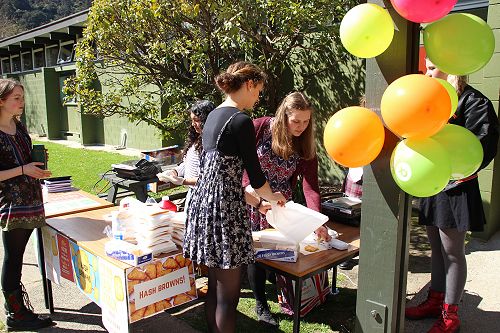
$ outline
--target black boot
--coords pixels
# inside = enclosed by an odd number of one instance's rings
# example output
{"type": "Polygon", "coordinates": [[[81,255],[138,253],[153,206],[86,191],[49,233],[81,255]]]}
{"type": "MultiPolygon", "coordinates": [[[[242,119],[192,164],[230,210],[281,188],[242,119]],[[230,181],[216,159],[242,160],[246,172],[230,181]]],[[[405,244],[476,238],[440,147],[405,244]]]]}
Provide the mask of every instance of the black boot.
{"type": "Polygon", "coordinates": [[[276,320],[272,315],[268,306],[267,303],[264,303],[257,301],[255,311],[257,315],[258,319],[259,322],[263,322],[269,325],[277,327],[278,326],[278,322],[276,320]]]}
{"type": "Polygon", "coordinates": [[[3,291],[5,299],[5,307],[7,318],[6,323],[9,331],[14,331],[35,330],[54,325],[50,317],[43,316],[35,314],[23,285],[21,284],[20,288],[9,292],[3,291]]]}

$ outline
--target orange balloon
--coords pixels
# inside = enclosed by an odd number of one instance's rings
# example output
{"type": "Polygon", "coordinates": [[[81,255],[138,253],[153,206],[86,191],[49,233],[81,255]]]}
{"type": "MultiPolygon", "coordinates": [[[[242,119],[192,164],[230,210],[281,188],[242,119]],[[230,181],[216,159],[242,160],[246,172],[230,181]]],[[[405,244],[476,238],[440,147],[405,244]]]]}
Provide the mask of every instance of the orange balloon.
{"type": "Polygon", "coordinates": [[[330,157],[336,162],[346,167],[358,167],[366,165],[370,163],[377,157],[381,150],[383,145],[385,136],[383,124],[379,117],[372,111],[366,108],[360,107],[347,107],[334,114],[329,120],[324,129],[324,146],[330,157]]]}
{"type": "Polygon", "coordinates": [[[389,85],[382,96],[381,105],[382,118],[389,129],[398,136],[406,138],[423,138],[431,136],[437,133],[447,123],[450,113],[451,105],[451,101],[447,91],[438,81],[430,77],[419,74],[410,74],[402,77],[396,80],[389,85]]]}

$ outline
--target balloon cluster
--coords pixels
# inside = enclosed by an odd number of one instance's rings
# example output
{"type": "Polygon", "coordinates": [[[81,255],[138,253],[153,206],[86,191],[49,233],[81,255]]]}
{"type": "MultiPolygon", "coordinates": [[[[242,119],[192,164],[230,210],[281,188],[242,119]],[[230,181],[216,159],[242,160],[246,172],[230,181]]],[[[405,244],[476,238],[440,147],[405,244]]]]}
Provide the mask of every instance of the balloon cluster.
{"type": "MultiPolygon", "coordinates": [[[[466,75],[477,71],[486,65],[492,57],[495,47],[495,41],[493,32],[486,22],[477,16],[466,13],[456,13],[447,15],[458,1],[456,0],[391,0],[393,7],[401,16],[410,21],[418,23],[430,23],[423,30],[423,38],[428,57],[441,70],[452,75],[466,75]]],[[[381,54],[388,48],[392,41],[394,33],[394,24],[388,12],[380,6],[369,3],[365,3],[356,6],[349,10],[342,20],[340,27],[340,40],[348,52],[360,58],[368,58],[375,57],[381,54]]]]}
{"type": "Polygon", "coordinates": [[[384,122],[391,131],[404,139],[397,144],[391,156],[390,164],[392,176],[400,188],[413,196],[424,197],[435,195],[444,189],[450,179],[461,179],[472,175],[479,167],[483,158],[483,151],[480,142],[474,134],[467,129],[458,125],[447,124],[448,119],[455,109],[456,91],[448,89],[443,83],[444,81],[418,74],[412,74],[401,77],[390,84],[384,92],[381,102],[381,112],[384,122]]]}
{"type": "MultiPolygon", "coordinates": [[[[482,162],[483,154],[481,143],[473,133],[463,127],[446,123],[453,116],[458,104],[458,97],[454,87],[446,81],[417,74],[402,76],[390,84],[384,92],[381,102],[381,114],[386,126],[403,140],[397,144],[391,156],[390,167],[394,180],[402,190],[414,196],[425,197],[434,195],[443,190],[449,181],[465,178],[476,172],[482,162]]],[[[495,43],[491,28],[480,18],[470,14],[460,13],[447,15],[458,0],[391,0],[392,5],[401,16],[416,23],[430,23],[423,31],[424,43],[429,58],[441,71],[455,75],[467,75],[485,66],[492,57],[495,43]]],[[[383,146],[385,135],[384,127],[379,117],[369,109],[358,107],[349,107],[336,112],[326,124],[324,132],[324,145],[331,158],[345,167],[358,167],[371,163],[379,154],[383,146]]],[[[376,57],[385,51],[391,43],[394,33],[394,24],[388,12],[374,4],[361,4],[349,10],[341,22],[340,33],[342,44],[353,55],[363,58],[376,57]]]]}

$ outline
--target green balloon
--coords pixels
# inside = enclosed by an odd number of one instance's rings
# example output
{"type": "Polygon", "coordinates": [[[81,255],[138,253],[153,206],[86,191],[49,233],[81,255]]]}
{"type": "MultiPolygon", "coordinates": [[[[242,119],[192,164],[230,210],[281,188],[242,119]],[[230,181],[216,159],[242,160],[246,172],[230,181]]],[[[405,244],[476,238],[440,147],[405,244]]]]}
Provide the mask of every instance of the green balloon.
{"type": "Polygon", "coordinates": [[[451,109],[450,118],[455,113],[458,105],[458,97],[457,93],[455,89],[448,81],[438,78],[436,78],[443,86],[447,91],[450,97],[451,103],[451,109]]]}
{"type": "Polygon", "coordinates": [[[486,65],[492,57],[495,47],[495,41],[493,33],[491,29],[486,22],[477,16],[465,13],[454,13],[428,25],[423,32],[424,44],[428,58],[441,70],[449,74],[458,75],[466,75],[477,71],[486,65]]]}
{"type": "Polygon", "coordinates": [[[438,142],[431,138],[417,139],[408,138],[398,143],[392,154],[390,162],[391,173],[395,181],[400,188],[407,193],[416,197],[428,197],[436,194],[443,190],[450,179],[451,169],[450,159],[447,152],[438,142]]]}
{"type": "Polygon", "coordinates": [[[467,177],[475,173],[481,164],[483,159],[483,148],[478,138],[469,130],[461,126],[450,124],[446,124],[443,129],[433,136],[431,138],[440,143],[449,154],[451,163],[451,179],[456,180],[467,177]]]}

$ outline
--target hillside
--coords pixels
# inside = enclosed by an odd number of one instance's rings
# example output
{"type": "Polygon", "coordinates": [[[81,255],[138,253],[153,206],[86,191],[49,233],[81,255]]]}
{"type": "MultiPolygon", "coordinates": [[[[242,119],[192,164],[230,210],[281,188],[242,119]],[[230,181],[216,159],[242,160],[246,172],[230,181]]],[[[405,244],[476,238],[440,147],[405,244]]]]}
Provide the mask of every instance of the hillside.
{"type": "Polygon", "coordinates": [[[89,8],[91,4],[91,0],[74,0],[70,1],[66,0],[0,0],[0,39],[11,36],[23,31],[31,29],[50,22],[69,15],[89,8]]]}

